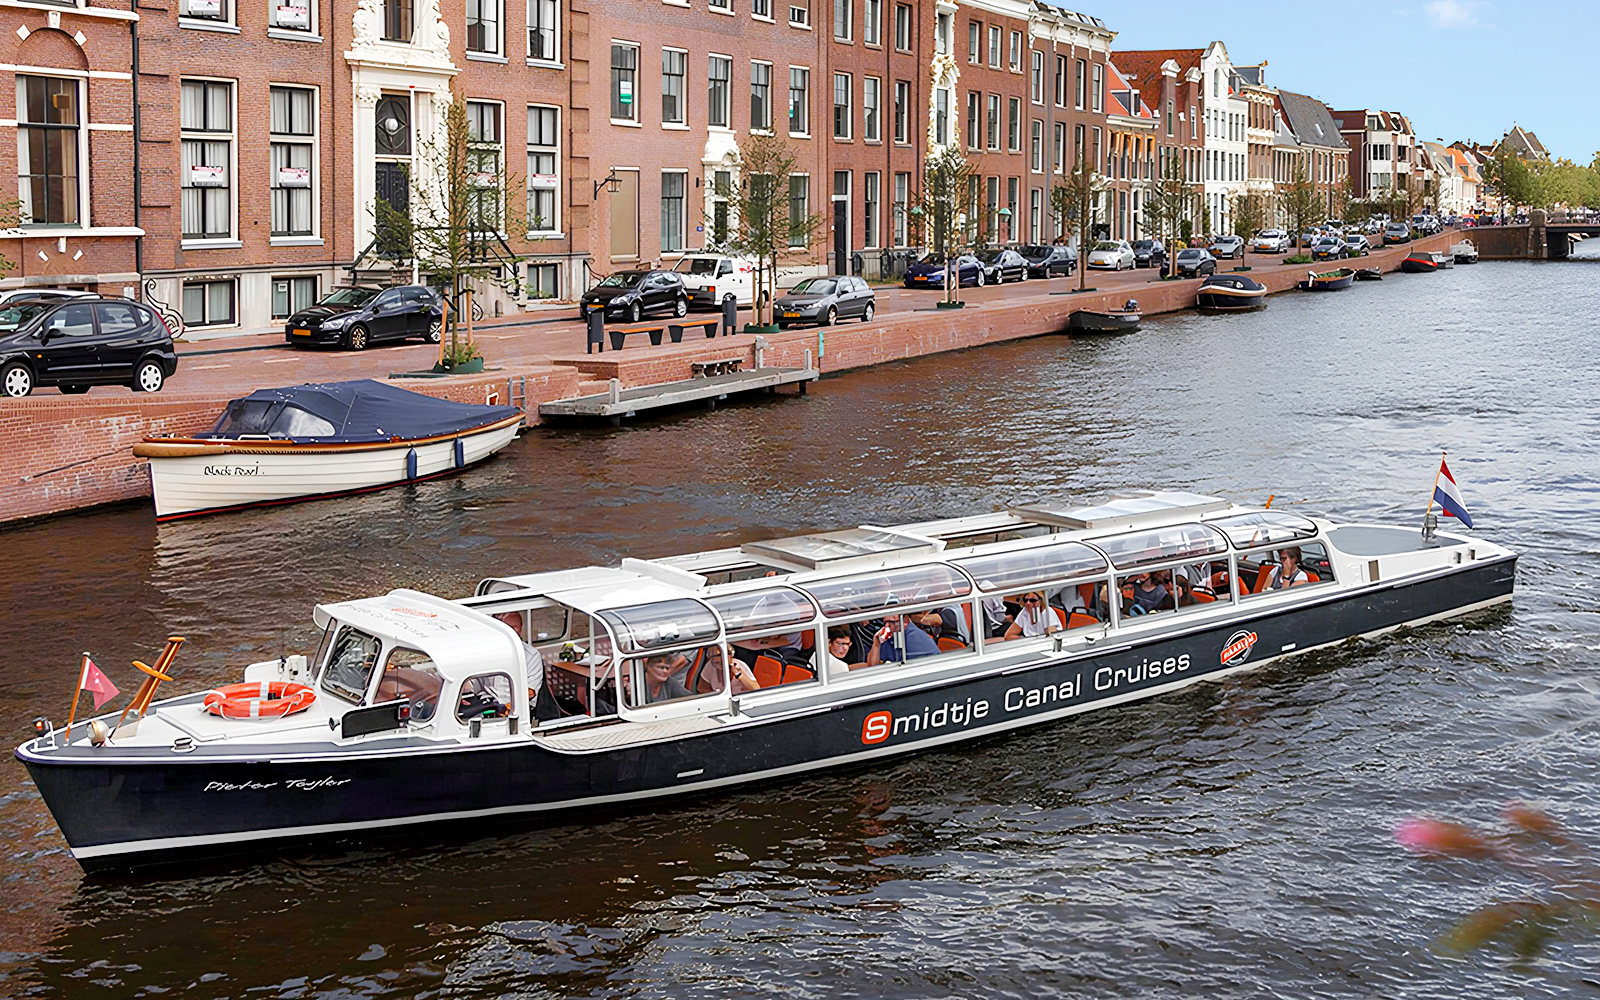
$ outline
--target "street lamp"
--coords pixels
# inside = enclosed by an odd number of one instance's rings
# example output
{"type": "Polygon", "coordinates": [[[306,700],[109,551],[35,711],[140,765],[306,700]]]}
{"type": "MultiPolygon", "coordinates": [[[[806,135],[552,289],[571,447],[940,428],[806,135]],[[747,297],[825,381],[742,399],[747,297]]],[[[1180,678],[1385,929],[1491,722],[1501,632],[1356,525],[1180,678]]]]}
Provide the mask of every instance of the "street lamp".
{"type": "Polygon", "coordinates": [[[605,187],[608,193],[614,194],[619,192],[621,179],[615,168],[611,168],[607,176],[600,181],[594,182],[593,200],[597,200],[601,187],[605,187]]]}

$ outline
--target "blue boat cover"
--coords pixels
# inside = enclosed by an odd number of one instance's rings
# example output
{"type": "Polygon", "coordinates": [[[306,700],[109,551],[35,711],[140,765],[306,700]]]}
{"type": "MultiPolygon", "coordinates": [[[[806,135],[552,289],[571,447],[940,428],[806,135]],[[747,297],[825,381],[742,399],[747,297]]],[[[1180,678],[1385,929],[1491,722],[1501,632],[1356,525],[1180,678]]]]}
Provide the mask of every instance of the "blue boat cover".
{"type": "Polygon", "coordinates": [[[465,432],[521,413],[515,406],[468,404],[427,396],[370,379],[256,390],[246,397],[232,400],[212,431],[196,437],[231,440],[248,434],[331,443],[406,440],[465,432]]]}

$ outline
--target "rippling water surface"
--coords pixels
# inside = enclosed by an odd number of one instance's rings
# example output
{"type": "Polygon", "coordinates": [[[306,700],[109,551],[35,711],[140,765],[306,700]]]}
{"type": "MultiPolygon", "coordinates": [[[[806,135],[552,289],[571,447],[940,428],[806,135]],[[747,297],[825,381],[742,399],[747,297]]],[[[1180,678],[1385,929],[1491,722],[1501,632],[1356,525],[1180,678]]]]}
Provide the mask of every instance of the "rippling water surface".
{"type": "Polygon", "coordinates": [[[0,660],[0,731],[19,743],[32,715],[63,713],[78,652],[87,649],[125,686],[171,631],[185,634],[186,686],[226,682],[247,662],[307,648],[310,604],[412,587],[459,596],[484,576],[689,551],[815,528],[959,515],[1045,494],[1099,496],[1129,488],[1180,487],[1322,514],[1416,523],[1445,447],[1483,534],[1522,551],[1515,606],[1326,652],[1013,736],[876,766],[563,824],[498,824],[340,843],[120,881],[83,878],[18,763],[0,763],[0,996],[308,998],[315,997],[761,996],[828,997],[1559,996],[1600,990],[1600,945],[1575,932],[1537,963],[1517,967],[1492,952],[1446,957],[1432,943],[1466,909],[1529,891],[1519,880],[1464,863],[1420,862],[1393,845],[1394,824],[1415,812],[1486,821],[1511,797],[1538,801],[1596,843],[1597,693],[1600,472],[1600,303],[1591,266],[1487,263],[1432,275],[1397,275],[1336,295],[1278,295],[1260,315],[1159,318],[1131,338],[1072,341],[1049,337],[829,378],[804,399],[787,397],[605,431],[533,431],[491,463],[455,479],[353,499],[155,527],[143,506],[70,517],[1,533],[8,652],[0,660]]]}

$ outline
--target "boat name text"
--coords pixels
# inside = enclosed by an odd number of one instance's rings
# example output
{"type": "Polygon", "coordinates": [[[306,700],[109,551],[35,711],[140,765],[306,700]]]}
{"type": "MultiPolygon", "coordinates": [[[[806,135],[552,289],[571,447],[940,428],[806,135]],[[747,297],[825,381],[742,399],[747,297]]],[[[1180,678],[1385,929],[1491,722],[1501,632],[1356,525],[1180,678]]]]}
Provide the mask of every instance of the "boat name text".
{"type": "Polygon", "coordinates": [[[204,466],[204,476],[257,476],[260,472],[260,462],[252,466],[208,465],[204,466]]]}
{"type": "Polygon", "coordinates": [[[335,788],[350,783],[353,779],[345,778],[341,779],[329,776],[321,778],[299,778],[268,782],[249,781],[237,782],[213,781],[207,782],[204,792],[224,792],[266,790],[281,787],[285,789],[304,791],[316,791],[326,788],[335,788]]]}

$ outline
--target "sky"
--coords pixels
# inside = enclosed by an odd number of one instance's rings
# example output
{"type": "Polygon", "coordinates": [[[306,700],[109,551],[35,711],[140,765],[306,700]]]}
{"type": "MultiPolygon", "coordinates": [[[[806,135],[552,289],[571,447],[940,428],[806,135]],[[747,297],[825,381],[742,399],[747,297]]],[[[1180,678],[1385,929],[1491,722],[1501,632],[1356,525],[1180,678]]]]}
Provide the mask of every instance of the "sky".
{"type": "Polygon", "coordinates": [[[1600,111],[1597,107],[1594,67],[1600,60],[1600,0],[1344,0],[1328,2],[1236,0],[1223,4],[1182,0],[1147,0],[1138,4],[1112,4],[1102,0],[1072,0],[1079,11],[1098,17],[1117,33],[1114,49],[1200,48],[1221,39],[1235,64],[1267,63],[1267,84],[1313,96],[1338,109],[1381,108],[1406,114],[1422,140],[1495,142],[1514,122],[1536,133],[1553,155],[1588,164],[1600,146],[1600,111]]]}

